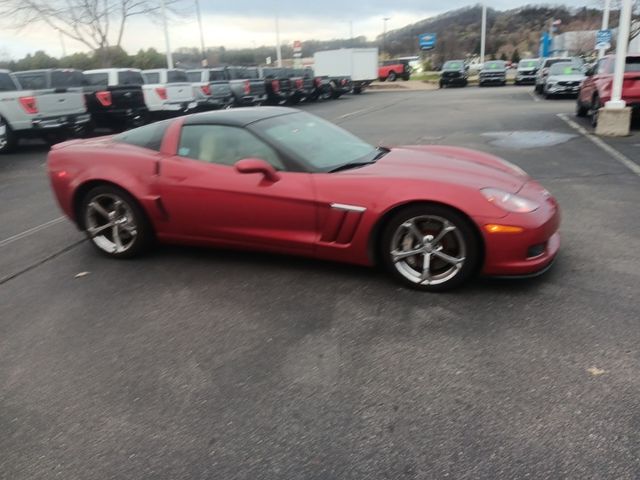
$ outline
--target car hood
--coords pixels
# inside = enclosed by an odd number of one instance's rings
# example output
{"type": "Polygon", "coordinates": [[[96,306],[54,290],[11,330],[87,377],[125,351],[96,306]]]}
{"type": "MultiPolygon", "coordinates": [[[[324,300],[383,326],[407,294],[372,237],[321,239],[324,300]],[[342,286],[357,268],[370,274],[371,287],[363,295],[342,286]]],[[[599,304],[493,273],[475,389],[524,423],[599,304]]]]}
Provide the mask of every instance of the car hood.
{"type": "Polygon", "coordinates": [[[373,164],[362,168],[347,170],[341,173],[355,175],[363,175],[398,179],[421,180],[465,186],[476,189],[487,187],[499,188],[511,193],[517,193],[530,178],[526,173],[494,156],[462,148],[439,146],[403,146],[391,149],[386,155],[373,164]]]}

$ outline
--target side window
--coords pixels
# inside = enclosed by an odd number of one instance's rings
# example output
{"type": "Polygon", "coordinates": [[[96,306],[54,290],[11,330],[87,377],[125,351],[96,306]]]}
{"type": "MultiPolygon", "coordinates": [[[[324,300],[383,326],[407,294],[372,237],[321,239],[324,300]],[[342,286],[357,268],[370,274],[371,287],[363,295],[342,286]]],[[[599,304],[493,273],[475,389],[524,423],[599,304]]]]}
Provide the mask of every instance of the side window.
{"type": "Polygon", "coordinates": [[[108,84],[108,73],[84,73],[84,82],[86,86],[96,87],[101,88],[107,88],[108,84]]]}
{"type": "Polygon", "coordinates": [[[13,81],[12,77],[7,73],[0,73],[0,91],[15,91],[17,88],[13,81]]]}
{"type": "Polygon", "coordinates": [[[209,163],[231,166],[240,160],[247,158],[259,158],[265,160],[278,170],[285,170],[285,166],[275,151],[268,145],[248,131],[235,127],[215,125],[187,125],[182,128],[178,155],[209,163]]]}
{"type": "Polygon", "coordinates": [[[28,73],[24,73],[22,74],[16,74],[20,84],[24,90],[41,90],[47,88],[47,82],[46,73],[36,73],[32,74],[28,73]]]}
{"type": "Polygon", "coordinates": [[[114,137],[114,140],[119,143],[124,143],[141,147],[156,151],[160,151],[165,132],[171,120],[166,120],[127,131],[114,137]]]}

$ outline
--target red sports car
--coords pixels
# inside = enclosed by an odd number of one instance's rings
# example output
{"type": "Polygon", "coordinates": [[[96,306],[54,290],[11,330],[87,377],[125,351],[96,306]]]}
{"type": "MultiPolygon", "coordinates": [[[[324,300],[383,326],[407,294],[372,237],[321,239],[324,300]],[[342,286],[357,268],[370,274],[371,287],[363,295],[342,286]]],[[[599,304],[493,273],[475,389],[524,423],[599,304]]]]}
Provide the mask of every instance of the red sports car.
{"type": "Polygon", "coordinates": [[[459,285],[475,274],[525,276],[542,272],[550,266],[559,248],[559,208],[554,198],[518,167],[491,155],[462,148],[442,146],[375,147],[328,122],[298,110],[274,107],[238,109],[193,115],[145,126],[114,136],[66,142],[53,147],[47,161],[53,189],[62,209],[88,236],[97,249],[110,257],[127,258],[141,253],[154,241],[271,251],[363,265],[380,264],[405,285],[424,290],[439,291],[459,285]]]}

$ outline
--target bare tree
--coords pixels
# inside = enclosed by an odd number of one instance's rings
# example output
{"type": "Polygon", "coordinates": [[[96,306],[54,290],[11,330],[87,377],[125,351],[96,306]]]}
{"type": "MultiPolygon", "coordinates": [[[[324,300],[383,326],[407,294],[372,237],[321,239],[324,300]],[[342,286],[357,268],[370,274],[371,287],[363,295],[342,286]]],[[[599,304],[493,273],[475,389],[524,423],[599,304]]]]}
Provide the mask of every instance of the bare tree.
{"type": "MultiPolygon", "coordinates": [[[[103,63],[107,66],[109,62],[109,51],[111,47],[120,47],[128,20],[132,17],[144,15],[153,15],[157,13],[160,7],[159,2],[152,0],[0,0],[0,18],[7,19],[4,23],[8,23],[10,28],[21,29],[29,25],[40,24],[45,24],[65,36],[83,44],[95,52],[102,55],[103,63]]],[[[167,0],[168,4],[175,4],[177,0],[167,0]]]]}

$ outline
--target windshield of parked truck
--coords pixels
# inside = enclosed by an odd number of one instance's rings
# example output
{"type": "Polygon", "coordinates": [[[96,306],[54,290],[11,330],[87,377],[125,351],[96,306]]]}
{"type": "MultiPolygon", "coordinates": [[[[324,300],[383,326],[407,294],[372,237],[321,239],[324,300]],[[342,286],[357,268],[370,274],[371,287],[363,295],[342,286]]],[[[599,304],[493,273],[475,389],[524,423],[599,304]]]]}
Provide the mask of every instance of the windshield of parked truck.
{"type": "Polygon", "coordinates": [[[54,70],[51,74],[51,88],[64,88],[83,87],[83,76],[80,71],[72,70],[54,70]]]}
{"type": "Polygon", "coordinates": [[[144,84],[144,79],[139,71],[131,70],[123,71],[118,72],[118,85],[134,85],[136,86],[144,84]]]}
{"type": "Polygon", "coordinates": [[[192,83],[196,83],[201,82],[201,72],[199,71],[188,71],[187,74],[188,81],[192,83]]]}
{"type": "Polygon", "coordinates": [[[186,72],[181,70],[171,70],[167,71],[167,83],[180,83],[187,82],[189,81],[186,72]]]}
{"type": "Polygon", "coordinates": [[[209,81],[222,81],[227,80],[226,73],[222,70],[210,70],[209,73],[209,81]]]}
{"type": "Polygon", "coordinates": [[[519,70],[520,69],[531,69],[535,68],[538,62],[538,60],[533,59],[535,60],[521,60],[518,65],[519,70]]]}
{"type": "Polygon", "coordinates": [[[638,57],[627,57],[625,67],[625,72],[640,72],[640,56],[636,56],[638,57]]]}
{"type": "Polygon", "coordinates": [[[582,68],[575,64],[566,62],[562,63],[557,63],[552,66],[549,71],[550,75],[583,75],[582,68]]]}
{"type": "Polygon", "coordinates": [[[489,61],[484,64],[484,69],[487,70],[502,70],[506,69],[506,63],[503,61],[489,61]]]}
{"type": "Polygon", "coordinates": [[[446,61],[443,67],[443,70],[462,70],[464,65],[463,62],[459,61],[446,61]]]}

